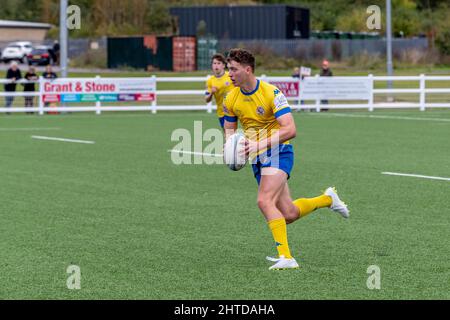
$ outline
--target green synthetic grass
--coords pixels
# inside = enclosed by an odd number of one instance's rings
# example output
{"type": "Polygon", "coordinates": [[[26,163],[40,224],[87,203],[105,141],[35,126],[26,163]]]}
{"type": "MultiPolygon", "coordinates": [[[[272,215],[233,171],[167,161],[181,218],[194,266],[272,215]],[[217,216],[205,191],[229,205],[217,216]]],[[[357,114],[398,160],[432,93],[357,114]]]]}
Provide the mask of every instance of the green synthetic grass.
{"type": "Polygon", "coordinates": [[[450,181],[443,181],[381,175],[383,171],[450,177],[450,111],[376,111],[370,114],[389,118],[367,118],[368,112],[338,113],[294,113],[299,134],[293,142],[295,149],[295,165],[289,183],[293,197],[313,197],[330,185],[335,185],[352,212],[348,221],[324,208],[288,226],[291,251],[300,264],[300,270],[270,271],[265,256],[275,254],[272,236],[256,204],[257,187],[249,166],[238,172],[232,172],[223,165],[173,165],[169,151],[178,143],[171,141],[171,133],[179,127],[193,132],[193,121],[203,120],[203,129],[218,128],[215,116],[203,112],[143,113],[68,114],[55,116],[0,115],[0,218],[0,299],[425,299],[450,299],[450,269],[448,233],[450,224],[447,200],[450,189],[450,181]],[[81,267],[81,290],[68,290],[66,268],[73,264],[81,267]],[[367,267],[377,264],[381,269],[381,290],[367,290],[367,267]],[[96,141],[93,145],[35,140],[30,135],[36,135],[96,141]]]}

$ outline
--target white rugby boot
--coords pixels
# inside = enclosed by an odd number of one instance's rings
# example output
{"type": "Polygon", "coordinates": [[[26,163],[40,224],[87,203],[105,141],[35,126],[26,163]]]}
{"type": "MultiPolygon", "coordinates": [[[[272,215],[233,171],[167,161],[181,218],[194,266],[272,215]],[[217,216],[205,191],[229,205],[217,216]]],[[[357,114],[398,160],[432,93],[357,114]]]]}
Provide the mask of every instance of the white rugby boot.
{"type": "Polygon", "coordinates": [[[349,211],[346,204],[341,200],[340,199],[335,188],[333,187],[328,187],[324,193],[324,194],[330,196],[332,199],[332,203],[330,207],[331,210],[338,213],[345,218],[349,218],[349,211]]]}
{"type": "Polygon", "coordinates": [[[280,258],[268,256],[266,256],[266,260],[273,262],[277,262],[281,259],[280,258]]]}
{"type": "MultiPolygon", "coordinates": [[[[288,259],[287,260],[284,256],[280,256],[275,264],[270,267],[269,266],[269,270],[276,270],[293,269],[297,269],[300,267],[294,258],[288,259]]],[[[271,259],[275,259],[277,258],[273,258],[271,259]]]]}

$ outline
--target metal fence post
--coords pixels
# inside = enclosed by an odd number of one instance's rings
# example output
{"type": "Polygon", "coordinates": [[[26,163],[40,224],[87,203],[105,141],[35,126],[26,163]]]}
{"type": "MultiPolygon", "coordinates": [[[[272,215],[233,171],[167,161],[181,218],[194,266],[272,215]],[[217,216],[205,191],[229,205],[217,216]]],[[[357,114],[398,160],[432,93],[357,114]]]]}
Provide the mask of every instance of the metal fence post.
{"type": "MultiPolygon", "coordinates": [[[[297,103],[298,111],[301,111],[301,95],[302,79],[302,75],[300,70],[298,81],[298,100],[296,101],[297,103]]],[[[300,69],[301,71],[301,68],[300,69]]]]}
{"type": "MultiPolygon", "coordinates": [[[[321,110],[320,105],[321,101],[319,97],[317,100],[316,98],[316,112],[320,112],[320,108],[321,110]]],[[[316,74],[315,78],[318,80],[319,76],[319,74],[316,74]]]]}
{"type": "MultiPolygon", "coordinates": [[[[102,101],[98,100],[96,102],[96,115],[100,115],[101,113],[101,102],[102,101]]],[[[99,80],[101,78],[100,75],[97,75],[96,78],[96,80],[99,80]]]]}
{"type": "Polygon", "coordinates": [[[369,74],[368,77],[370,82],[371,90],[369,97],[369,102],[368,100],[369,107],[369,111],[372,112],[373,112],[374,108],[374,98],[373,93],[374,85],[373,74],[369,74]]]}
{"type": "Polygon", "coordinates": [[[425,87],[426,89],[425,82],[425,76],[424,74],[420,74],[420,111],[425,111],[426,105],[426,96],[425,87]]]}
{"type": "Polygon", "coordinates": [[[43,101],[44,97],[43,92],[43,78],[41,75],[39,78],[39,97],[38,95],[39,101],[39,112],[38,110],[39,115],[43,115],[44,113],[44,105],[43,101]]]}
{"type": "Polygon", "coordinates": [[[151,107],[152,111],[152,114],[156,114],[157,110],[157,79],[155,75],[151,75],[153,76],[151,77],[154,82],[154,101],[153,99],[151,107]]]}
{"type": "MultiPolygon", "coordinates": [[[[212,113],[212,99],[211,101],[207,103],[207,113],[212,113]]],[[[208,75],[210,76],[207,76],[207,82],[208,80],[208,79],[212,76],[208,75]]]]}
{"type": "Polygon", "coordinates": [[[264,74],[261,75],[261,80],[264,81],[266,81],[267,76],[264,74]]]}

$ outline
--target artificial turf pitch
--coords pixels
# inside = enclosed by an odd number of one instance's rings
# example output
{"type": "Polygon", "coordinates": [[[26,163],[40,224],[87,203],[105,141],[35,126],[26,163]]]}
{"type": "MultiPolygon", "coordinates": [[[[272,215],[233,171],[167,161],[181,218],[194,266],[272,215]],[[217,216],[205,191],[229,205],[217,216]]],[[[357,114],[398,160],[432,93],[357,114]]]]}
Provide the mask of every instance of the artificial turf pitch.
{"type": "Polygon", "coordinates": [[[299,135],[294,139],[295,163],[289,184],[293,198],[314,196],[333,184],[349,207],[352,216],[347,220],[326,209],[322,209],[288,226],[290,248],[300,265],[299,270],[269,271],[265,256],[276,254],[271,233],[256,205],[257,186],[249,166],[238,172],[233,172],[223,165],[174,165],[168,151],[177,144],[170,139],[174,129],[183,128],[193,131],[194,120],[203,120],[203,129],[218,127],[215,116],[201,112],[147,113],[72,114],[39,116],[27,115],[0,116],[0,299],[423,299],[450,298],[449,207],[450,181],[381,175],[383,171],[450,177],[450,111],[393,111],[386,112],[358,113],[294,113],[299,135]],[[66,286],[68,265],[78,265],[81,269],[81,290],[69,290],[66,286]],[[381,290],[369,290],[366,284],[370,265],[379,265],[381,272],[381,290]],[[32,135],[96,141],[94,145],[31,139],[32,135]]]}

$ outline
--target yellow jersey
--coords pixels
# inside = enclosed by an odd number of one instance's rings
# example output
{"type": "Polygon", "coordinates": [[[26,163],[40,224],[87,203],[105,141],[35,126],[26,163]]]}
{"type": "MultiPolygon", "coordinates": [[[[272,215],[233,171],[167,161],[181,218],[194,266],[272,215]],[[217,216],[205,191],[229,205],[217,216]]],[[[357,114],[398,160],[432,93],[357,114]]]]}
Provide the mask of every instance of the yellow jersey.
{"type": "Polygon", "coordinates": [[[206,95],[210,94],[212,90],[212,87],[216,87],[217,91],[213,94],[216,102],[217,108],[217,115],[220,119],[224,116],[223,107],[223,101],[225,97],[231,90],[235,88],[231,80],[227,71],[220,77],[213,76],[209,77],[206,83],[207,89],[206,95]]]}
{"type": "MultiPolygon", "coordinates": [[[[257,80],[256,88],[251,92],[243,92],[240,88],[236,88],[229,92],[224,101],[223,109],[225,116],[225,120],[229,122],[235,122],[239,119],[245,134],[249,139],[257,141],[270,137],[273,130],[278,130],[280,126],[276,119],[284,114],[292,112],[284,94],[275,86],[261,80],[257,80]]],[[[283,143],[289,145],[289,140],[283,143]]]]}

